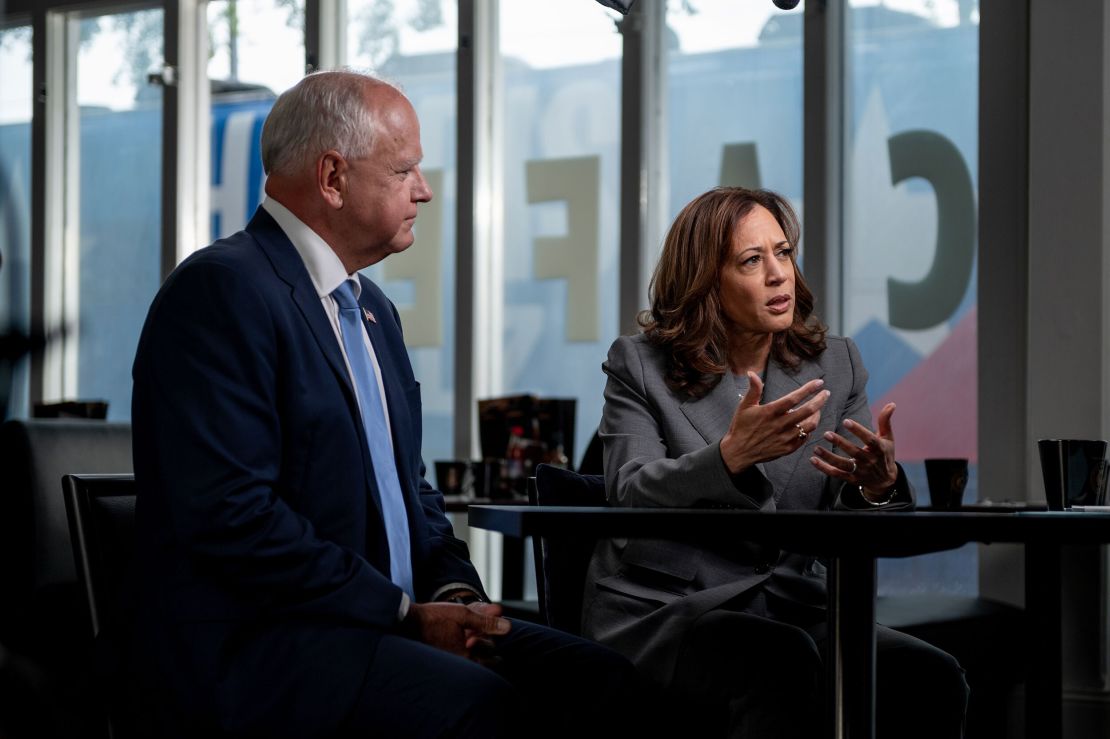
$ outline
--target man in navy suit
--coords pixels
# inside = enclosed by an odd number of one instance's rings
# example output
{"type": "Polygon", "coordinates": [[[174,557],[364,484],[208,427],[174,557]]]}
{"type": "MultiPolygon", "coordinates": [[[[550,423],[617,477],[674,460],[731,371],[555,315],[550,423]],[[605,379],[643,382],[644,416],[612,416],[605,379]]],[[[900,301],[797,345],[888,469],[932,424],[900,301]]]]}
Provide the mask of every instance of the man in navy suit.
{"type": "Polygon", "coordinates": [[[139,554],[134,661],[140,684],[163,733],[199,736],[506,736],[558,729],[559,711],[525,728],[520,724],[524,690],[555,706],[573,707],[576,733],[602,733],[621,725],[621,695],[631,694],[631,665],[601,646],[544,628],[501,618],[499,606],[489,603],[463,543],[454,537],[439,494],[426,483],[421,458],[421,404],[394,306],[359,270],[411,246],[418,205],[433,198],[420,169],[419,123],[410,102],[393,86],[354,72],[323,72],[308,76],[277,100],[261,133],[267,197],[245,230],[191,255],[170,276],[151,305],[134,364],[133,420],[139,554]]]}

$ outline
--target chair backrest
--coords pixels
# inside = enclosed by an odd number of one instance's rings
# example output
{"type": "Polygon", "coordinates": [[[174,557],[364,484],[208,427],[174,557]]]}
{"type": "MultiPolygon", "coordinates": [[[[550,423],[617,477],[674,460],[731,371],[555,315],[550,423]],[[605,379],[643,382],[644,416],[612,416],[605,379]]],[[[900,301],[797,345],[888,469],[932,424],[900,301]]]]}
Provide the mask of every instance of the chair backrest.
{"type": "Polygon", "coordinates": [[[588,444],[578,468],[579,474],[585,474],[604,475],[603,444],[600,438],[599,432],[595,431],[588,444]]]}
{"type": "Polygon", "coordinates": [[[129,627],[128,583],[135,558],[135,511],[136,493],[133,475],[67,475],[62,481],[77,574],[88,605],[89,629],[97,644],[94,670],[98,678],[96,689],[108,718],[108,737],[134,736],[134,704],[125,666],[129,627]]]}
{"type": "Polygon", "coordinates": [[[67,638],[75,634],[87,639],[80,616],[83,599],[78,589],[62,488],[62,476],[71,473],[128,473],[132,471],[131,432],[129,424],[84,420],[11,420],[0,425],[0,470],[4,471],[0,490],[0,601],[6,605],[0,611],[0,642],[52,671],[66,670],[80,644],[67,638]]]}
{"type": "Polygon", "coordinates": [[[118,625],[125,585],[134,561],[135,539],[135,486],[133,475],[66,475],[62,482],[77,575],[88,605],[91,633],[95,638],[105,630],[118,625]]]}
{"type": "Polygon", "coordinates": [[[0,499],[4,509],[3,552],[12,556],[3,558],[3,589],[16,585],[28,591],[50,585],[76,582],[69,540],[67,518],[62,499],[61,481],[64,474],[100,473],[128,473],[132,472],[131,433],[129,424],[87,420],[36,419],[7,421],[0,426],[0,465],[5,481],[0,499]]]}
{"type": "MultiPolygon", "coordinates": [[[[548,625],[573,634],[580,634],[582,599],[587,569],[597,540],[594,536],[569,535],[554,537],[541,537],[539,553],[536,559],[537,583],[542,583],[541,608],[548,625]]],[[[536,467],[534,504],[549,506],[602,506],[606,505],[604,478],[598,475],[584,475],[562,468],[541,464],[536,467]]]]}

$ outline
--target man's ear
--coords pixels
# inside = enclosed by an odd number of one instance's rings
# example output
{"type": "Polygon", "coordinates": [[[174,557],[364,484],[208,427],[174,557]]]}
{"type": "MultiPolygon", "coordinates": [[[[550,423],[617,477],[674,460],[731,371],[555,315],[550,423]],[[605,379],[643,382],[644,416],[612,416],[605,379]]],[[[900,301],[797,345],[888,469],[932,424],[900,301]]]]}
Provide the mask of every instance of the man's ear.
{"type": "Polygon", "coordinates": [[[326,203],[332,208],[337,210],[343,207],[347,189],[347,176],[348,164],[341,154],[333,150],[328,150],[317,161],[317,186],[326,203]]]}

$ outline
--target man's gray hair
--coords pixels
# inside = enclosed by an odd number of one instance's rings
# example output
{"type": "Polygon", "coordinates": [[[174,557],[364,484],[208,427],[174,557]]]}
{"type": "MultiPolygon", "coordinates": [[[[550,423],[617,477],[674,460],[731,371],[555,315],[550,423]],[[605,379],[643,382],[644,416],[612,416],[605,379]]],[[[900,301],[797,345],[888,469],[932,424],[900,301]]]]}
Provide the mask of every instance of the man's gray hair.
{"type": "Polygon", "coordinates": [[[369,75],[350,70],[312,72],[279,96],[264,123],[261,138],[261,155],[265,174],[291,174],[315,161],[323,152],[334,149],[347,159],[356,159],[370,153],[377,124],[374,113],[366,104],[367,83],[390,84],[369,75]]]}

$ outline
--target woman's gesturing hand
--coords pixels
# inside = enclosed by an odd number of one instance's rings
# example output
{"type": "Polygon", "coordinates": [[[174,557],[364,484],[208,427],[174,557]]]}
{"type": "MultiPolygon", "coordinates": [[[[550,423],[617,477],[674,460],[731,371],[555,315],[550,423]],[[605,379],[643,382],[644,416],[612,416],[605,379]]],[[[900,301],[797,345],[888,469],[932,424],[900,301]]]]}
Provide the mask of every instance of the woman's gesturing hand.
{"type": "Polygon", "coordinates": [[[775,459],[795,451],[806,443],[806,436],[817,428],[821,411],[829,396],[829,392],[821,390],[823,379],[812,380],[791,393],[764,405],[760,404],[764,384],[756,373],[749,372],[749,391],[741,400],[734,414],[728,431],[720,442],[721,457],[732,475],[756,463],[775,459]]]}
{"type": "Polygon", "coordinates": [[[827,432],[824,437],[848,456],[843,456],[818,446],[811,461],[817,469],[828,475],[863,487],[865,495],[872,499],[879,498],[896,483],[898,472],[895,460],[894,438],[891,421],[896,405],[889,402],[881,411],[878,417],[878,434],[874,433],[860,424],[849,419],[844,422],[845,431],[858,438],[862,445],[833,432],[827,432]]]}

